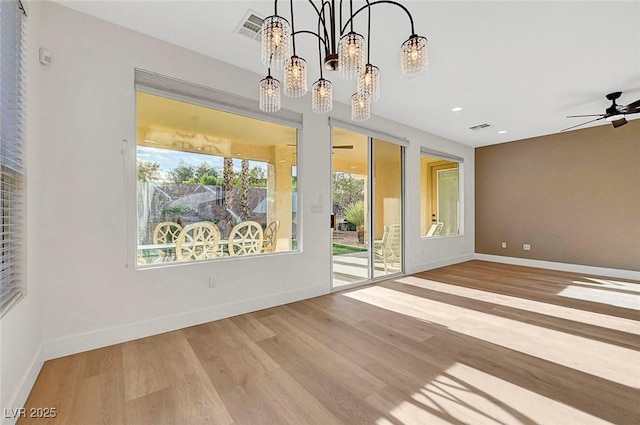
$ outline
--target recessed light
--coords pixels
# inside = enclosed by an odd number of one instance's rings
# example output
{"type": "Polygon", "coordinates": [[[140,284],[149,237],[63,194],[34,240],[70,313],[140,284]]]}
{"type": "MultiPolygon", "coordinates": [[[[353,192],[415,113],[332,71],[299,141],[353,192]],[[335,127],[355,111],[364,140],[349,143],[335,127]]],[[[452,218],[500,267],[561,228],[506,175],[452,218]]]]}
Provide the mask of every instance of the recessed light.
{"type": "Polygon", "coordinates": [[[462,108],[460,107],[455,107],[450,110],[453,112],[458,112],[462,110],[462,108]]]}
{"type": "Polygon", "coordinates": [[[505,134],[508,132],[505,130],[502,130],[498,131],[498,134],[505,134]]]}

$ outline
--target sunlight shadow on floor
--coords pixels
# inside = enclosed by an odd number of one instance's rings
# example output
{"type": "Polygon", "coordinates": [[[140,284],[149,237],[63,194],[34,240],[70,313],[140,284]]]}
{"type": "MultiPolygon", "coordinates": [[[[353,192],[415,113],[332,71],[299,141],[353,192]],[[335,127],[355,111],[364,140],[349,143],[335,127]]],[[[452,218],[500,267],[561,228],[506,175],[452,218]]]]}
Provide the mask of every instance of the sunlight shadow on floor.
{"type": "Polygon", "coordinates": [[[632,309],[640,311],[640,295],[631,293],[617,292],[605,289],[576,286],[569,286],[559,292],[558,295],[569,298],[600,303],[618,307],[632,309]]]}
{"type": "Polygon", "coordinates": [[[586,277],[585,279],[593,282],[594,283],[578,282],[577,283],[594,285],[596,286],[616,289],[620,289],[628,291],[640,293],[640,284],[631,282],[619,281],[608,279],[586,277]]]}
{"type": "Polygon", "coordinates": [[[398,400],[399,394],[383,390],[366,399],[372,404],[386,409],[386,416],[376,421],[376,425],[417,424],[441,425],[462,424],[530,425],[541,424],[570,424],[593,425],[611,424],[606,421],[483,372],[460,363],[456,363],[439,376],[412,395],[410,399],[398,400]]]}
{"type": "Polygon", "coordinates": [[[422,320],[439,324],[459,333],[577,370],[634,388],[640,388],[640,368],[632,368],[628,366],[637,364],[638,355],[636,351],[583,337],[452,305],[378,286],[355,290],[344,296],[382,308],[422,320]]]}
{"type": "Polygon", "coordinates": [[[640,324],[634,320],[623,318],[552,304],[506,295],[469,288],[445,284],[436,281],[415,277],[407,277],[395,280],[401,283],[470,299],[488,302],[498,305],[515,308],[522,310],[596,326],[633,334],[640,335],[640,324]]]}

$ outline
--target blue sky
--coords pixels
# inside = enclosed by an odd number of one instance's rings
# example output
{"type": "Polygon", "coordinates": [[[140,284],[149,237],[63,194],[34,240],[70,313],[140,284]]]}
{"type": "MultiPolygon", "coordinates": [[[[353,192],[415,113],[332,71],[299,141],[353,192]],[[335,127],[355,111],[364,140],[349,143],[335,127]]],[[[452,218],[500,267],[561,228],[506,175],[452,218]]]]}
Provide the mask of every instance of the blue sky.
{"type": "MultiPolygon", "coordinates": [[[[221,157],[203,154],[192,153],[155,148],[138,146],[137,149],[137,159],[139,160],[156,162],[160,164],[160,171],[164,174],[169,170],[176,167],[182,159],[189,164],[197,165],[206,161],[214,168],[223,170],[223,158],[221,157]]],[[[249,160],[249,168],[257,166],[261,168],[266,168],[266,162],[253,161],[249,160]]],[[[234,158],[234,170],[240,170],[241,166],[241,160],[234,158]]]]}

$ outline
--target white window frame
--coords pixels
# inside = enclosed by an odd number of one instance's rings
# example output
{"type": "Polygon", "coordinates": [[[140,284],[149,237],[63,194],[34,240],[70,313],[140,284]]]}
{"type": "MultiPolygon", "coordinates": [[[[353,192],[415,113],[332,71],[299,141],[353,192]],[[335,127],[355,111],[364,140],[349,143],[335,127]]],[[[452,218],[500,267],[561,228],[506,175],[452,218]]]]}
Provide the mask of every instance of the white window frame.
{"type": "MultiPolygon", "coordinates": [[[[136,68],[134,72],[134,93],[145,93],[229,113],[291,127],[296,130],[296,143],[299,151],[301,147],[301,132],[303,125],[303,117],[302,113],[284,109],[277,112],[268,114],[261,111],[256,100],[248,98],[144,70],[136,68]]],[[[133,263],[136,270],[147,270],[165,267],[177,267],[205,262],[232,261],[243,260],[251,258],[260,258],[266,255],[289,255],[301,252],[303,243],[301,206],[302,192],[300,181],[300,156],[298,153],[297,168],[298,185],[297,204],[297,210],[299,214],[297,220],[297,245],[296,249],[269,254],[218,257],[204,260],[186,261],[176,261],[153,264],[137,264],[137,234],[133,233],[134,259],[133,263]]],[[[133,222],[133,228],[137,230],[137,216],[133,222]]],[[[133,175],[137,175],[137,167],[134,166],[133,175]]],[[[137,139],[132,148],[137,149],[137,139]]],[[[134,205],[137,210],[137,196],[134,205]]],[[[134,120],[136,127],[138,120],[134,120]]],[[[136,159],[138,154],[133,154],[136,159]]]]}
{"type": "Polygon", "coordinates": [[[0,319],[26,295],[24,237],[26,208],[24,204],[26,172],[24,165],[25,155],[25,84],[26,66],[25,43],[26,12],[20,0],[0,1],[0,102],[1,106],[0,125],[0,201],[2,217],[2,227],[0,231],[0,319]]]}
{"type": "MultiPolygon", "coordinates": [[[[444,152],[424,147],[421,147],[420,152],[420,157],[425,156],[444,160],[457,163],[458,177],[458,233],[448,235],[426,236],[421,233],[421,239],[426,240],[436,240],[442,238],[459,237],[464,235],[464,158],[444,152]]],[[[421,193],[423,189],[421,180],[419,189],[421,193]]]]}

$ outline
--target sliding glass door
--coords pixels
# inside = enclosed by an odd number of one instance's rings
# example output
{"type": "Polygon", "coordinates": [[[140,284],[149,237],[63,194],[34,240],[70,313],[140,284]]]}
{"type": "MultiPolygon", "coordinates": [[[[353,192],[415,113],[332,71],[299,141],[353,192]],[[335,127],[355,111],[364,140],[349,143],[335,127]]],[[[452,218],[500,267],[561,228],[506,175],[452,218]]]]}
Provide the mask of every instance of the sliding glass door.
{"type": "Polygon", "coordinates": [[[372,139],[373,145],[373,170],[374,174],[373,187],[373,265],[373,277],[379,277],[402,272],[403,221],[402,194],[402,147],[396,144],[377,139],[372,139]]]}
{"type": "Polygon", "coordinates": [[[369,280],[370,256],[368,248],[370,212],[368,199],[370,182],[369,173],[369,140],[366,136],[334,127],[332,133],[332,170],[333,224],[332,233],[333,287],[343,286],[369,280]]]}
{"type": "Polygon", "coordinates": [[[403,272],[403,201],[402,196],[403,148],[399,145],[333,126],[332,135],[332,191],[333,195],[332,246],[333,288],[344,287],[403,272]]]}

